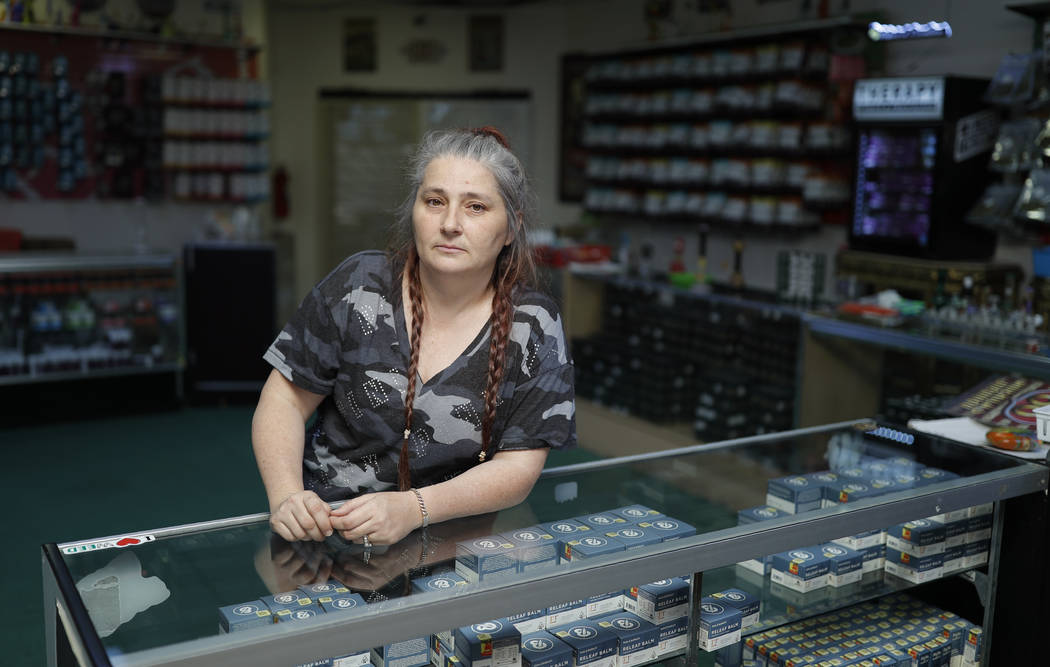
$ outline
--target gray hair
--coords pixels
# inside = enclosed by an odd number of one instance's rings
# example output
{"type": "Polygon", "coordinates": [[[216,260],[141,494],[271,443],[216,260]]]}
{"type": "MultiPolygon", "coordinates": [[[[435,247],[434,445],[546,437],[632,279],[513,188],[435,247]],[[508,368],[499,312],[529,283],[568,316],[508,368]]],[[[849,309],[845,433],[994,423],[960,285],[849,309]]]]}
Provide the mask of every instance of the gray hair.
{"type": "Polygon", "coordinates": [[[535,197],[522,163],[504,143],[499,132],[487,127],[478,130],[468,129],[448,129],[431,131],[426,134],[410,160],[407,168],[408,195],[397,209],[393,247],[394,255],[402,255],[406,250],[406,245],[413,242],[412,211],[426,169],[433,160],[446,157],[467,158],[481,163],[493,176],[506,210],[513,237],[512,245],[527,249],[527,233],[534,223],[535,213],[535,197]]]}

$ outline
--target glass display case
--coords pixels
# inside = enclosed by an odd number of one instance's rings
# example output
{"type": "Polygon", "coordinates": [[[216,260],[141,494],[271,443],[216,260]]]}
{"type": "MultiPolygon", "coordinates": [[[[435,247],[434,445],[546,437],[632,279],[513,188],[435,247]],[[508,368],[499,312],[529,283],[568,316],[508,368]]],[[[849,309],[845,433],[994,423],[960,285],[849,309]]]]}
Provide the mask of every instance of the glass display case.
{"type": "Polygon", "coordinates": [[[0,385],[7,385],[146,373],[180,373],[183,365],[182,321],[177,258],[170,254],[114,255],[61,254],[20,252],[0,256],[0,385]]]}
{"type": "Polygon", "coordinates": [[[980,449],[862,422],[850,422],[648,454],[586,462],[546,470],[524,503],[503,512],[433,525],[395,545],[367,550],[333,537],[322,543],[287,543],[272,535],[264,514],[62,544],[43,545],[44,599],[49,664],[143,665],[152,664],[294,665],[343,656],[495,619],[511,625],[514,616],[552,621],[557,610],[581,608],[604,614],[620,609],[634,587],[684,575],[688,584],[688,642],[660,660],[680,656],[691,664],[713,665],[713,654],[696,649],[701,627],[700,598],[735,587],[762,601],[757,623],[743,630],[743,641],[789,623],[885,598],[928,578],[972,591],[975,581],[984,609],[968,621],[983,629],[985,653],[992,647],[1004,500],[1047,490],[1047,468],[980,449]],[[925,518],[951,526],[974,526],[973,516],[980,516],[968,558],[926,576],[888,568],[890,550],[883,544],[883,567],[869,566],[858,582],[802,593],[772,574],[758,574],[745,566],[771,555],[868,534],[879,536],[892,526],[925,518]],[[301,605],[312,610],[303,621],[278,610],[274,599],[252,611],[260,627],[226,632],[234,623],[229,610],[247,607],[308,584],[330,582],[360,596],[357,613],[321,611],[324,593],[301,605]],[[777,488],[784,479],[830,472],[840,477],[813,505],[793,504],[777,488]],[[509,534],[526,527],[542,537],[545,550],[514,551],[509,534]],[[424,579],[441,574],[468,582],[428,592],[424,579]],[[780,507],[769,520],[742,522],[748,508],[780,507]],[[610,553],[588,552],[589,537],[619,547],[610,553]],[[502,558],[486,562],[470,553],[497,545],[502,558]],[[577,525],[577,533],[563,535],[551,522],[577,525]],[[629,534],[640,533],[658,537],[631,544],[629,534]],[[853,485],[861,470],[868,492],[853,485]]]}

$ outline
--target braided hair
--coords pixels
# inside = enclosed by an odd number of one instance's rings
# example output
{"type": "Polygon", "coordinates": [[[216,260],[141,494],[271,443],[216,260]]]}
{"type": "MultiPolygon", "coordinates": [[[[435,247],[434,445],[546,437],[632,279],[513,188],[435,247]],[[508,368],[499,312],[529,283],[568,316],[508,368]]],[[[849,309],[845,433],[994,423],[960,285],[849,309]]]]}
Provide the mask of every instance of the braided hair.
{"type": "Polygon", "coordinates": [[[491,456],[494,445],[492,435],[504,372],[506,351],[513,317],[515,299],[521,287],[534,285],[536,280],[534,256],[527,240],[527,232],[534,220],[533,194],[522,164],[512,152],[504,135],[494,127],[486,126],[480,128],[436,131],[427,133],[409,164],[410,194],[398,209],[396,234],[391,250],[392,260],[399,276],[407,286],[412,323],[410,334],[411,349],[405,398],[404,430],[398,465],[398,485],[401,492],[411,488],[408,446],[411,435],[422,329],[425,313],[417,252],[413,236],[412,210],[427,167],[435,158],[448,157],[472,159],[484,165],[493,176],[505,207],[513,240],[499,252],[490,281],[493,292],[490,322],[489,358],[484,393],[484,409],[482,413],[480,462],[491,456]]]}

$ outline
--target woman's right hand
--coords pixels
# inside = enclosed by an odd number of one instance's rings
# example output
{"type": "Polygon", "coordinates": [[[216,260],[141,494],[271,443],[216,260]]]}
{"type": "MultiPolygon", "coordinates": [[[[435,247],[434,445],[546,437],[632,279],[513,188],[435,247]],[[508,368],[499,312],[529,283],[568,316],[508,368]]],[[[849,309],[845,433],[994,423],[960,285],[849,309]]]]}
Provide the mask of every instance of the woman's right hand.
{"type": "Polygon", "coordinates": [[[271,510],[270,524],[273,531],[288,541],[307,540],[322,541],[334,531],[329,516],[330,507],[312,491],[305,490],[294,493],[286,497],[276,508],[271,510]]]}

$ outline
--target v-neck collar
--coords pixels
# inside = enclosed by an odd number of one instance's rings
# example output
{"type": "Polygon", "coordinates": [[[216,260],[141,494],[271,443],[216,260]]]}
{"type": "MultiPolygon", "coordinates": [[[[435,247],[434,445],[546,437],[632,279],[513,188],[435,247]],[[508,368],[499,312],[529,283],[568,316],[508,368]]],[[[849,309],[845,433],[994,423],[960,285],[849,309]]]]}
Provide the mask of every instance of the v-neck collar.
{"type": "MultiPolygon", "coordinates": [[[[453,361],[433,375],[428,381],[423,382],[417,370],[415,381],[419,387],[428,388],[439,383],[446,374],[455,369],[467,358],[469,353],[477,347],[489,334],[491,323],[491,316],[472,340],[457,356],[453,361]]],[[[401,357],[405,365],[406,373],[410,365],[411,346],[405,313],[405,304],[399,294],[394,310],[395,322],[401,357]]]]}

